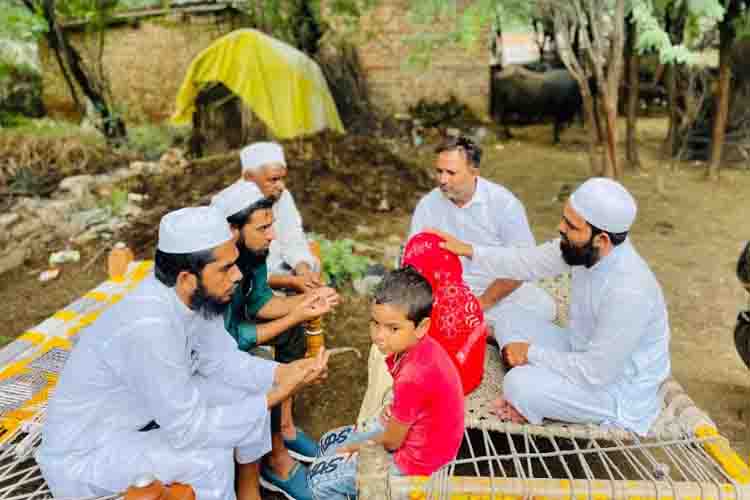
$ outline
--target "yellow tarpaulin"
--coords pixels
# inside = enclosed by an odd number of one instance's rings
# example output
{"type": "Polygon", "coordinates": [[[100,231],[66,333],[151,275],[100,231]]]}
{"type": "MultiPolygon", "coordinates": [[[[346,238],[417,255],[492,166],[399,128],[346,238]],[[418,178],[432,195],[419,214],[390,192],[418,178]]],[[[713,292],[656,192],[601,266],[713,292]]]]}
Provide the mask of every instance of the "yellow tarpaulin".
{"type": "Polygon", "coordinates": [[[220,82],[238,96],[269,128],[275,137],[283,139],[315,133],[327,128],[343,133],[344,129],[322,71],[316,63],[302,52],[276,39],[252,29],[241,29],[224,36],[202,51],[192,62],[176,98],[176,111],[172,118],[174,124],[189,124],[195,109],[195,100],[204,83],[220,82]]]}

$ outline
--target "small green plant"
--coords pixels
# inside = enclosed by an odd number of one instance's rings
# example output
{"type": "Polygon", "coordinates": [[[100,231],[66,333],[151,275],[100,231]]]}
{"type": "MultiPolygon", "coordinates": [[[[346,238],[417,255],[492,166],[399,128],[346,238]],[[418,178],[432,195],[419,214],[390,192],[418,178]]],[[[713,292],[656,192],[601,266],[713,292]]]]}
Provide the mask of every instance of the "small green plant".
{"type": "Polygon", "coordinates": [[[128,143],[130,148],[144,155],[147,160],[158,160],[164,152],[175,144],[184,139],[185,131],[181,129],[174,128],[167,125],[153,124],[147,124],[133,127],[130,127],[128,135],[128,143]]]}
{"type": "Polygon", "coordinates": [[[25,166],[20,168],[10,177],[9,190],[11,193],[23,195],[41,195],[44,190],[45,184],[44,179],[35,173],[31,168],[25,166]]]}
{"type": "Polygon", "coordinates": [[[328,282],[335,286],[363,277],[368,268],[371,263],[370,259],[364,256],[357,255],[353,253],[354,241],[350,239],[343,239],[331,241],[315,234],[313,237],[320,245],[323,277],[328,282]]]}
{"type": "Polygon", "coordinates": [[[120,189],[115,189],[111,194],[111,195],[100,200],[99,206],[107,211],[114,216],[119,216],[123,214],[128,204],[128,192],[120,189]]]}

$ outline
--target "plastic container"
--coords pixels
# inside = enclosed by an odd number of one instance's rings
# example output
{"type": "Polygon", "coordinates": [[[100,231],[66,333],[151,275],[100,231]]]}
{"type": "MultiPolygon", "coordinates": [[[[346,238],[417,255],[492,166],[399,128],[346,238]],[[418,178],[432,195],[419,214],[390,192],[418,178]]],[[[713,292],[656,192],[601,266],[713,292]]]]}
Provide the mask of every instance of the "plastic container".
{"type": "Polygon", "coordinates": [[[134,255],[131,249],[128,248],[124,242],[118,242],[110,252],[108,258],[108,270],[109,278],[113,281],[119,282],[123,281],[129,265],[134,259],[134,255]]]}

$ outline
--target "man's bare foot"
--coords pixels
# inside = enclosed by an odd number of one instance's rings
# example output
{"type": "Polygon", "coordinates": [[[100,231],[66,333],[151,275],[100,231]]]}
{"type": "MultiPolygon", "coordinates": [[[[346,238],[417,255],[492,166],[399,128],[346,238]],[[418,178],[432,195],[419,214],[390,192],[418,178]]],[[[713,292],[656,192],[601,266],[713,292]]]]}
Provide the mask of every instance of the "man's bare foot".
{"type": "Polygon", "coordinates": [[[524,416],[508,401],[504,398],[501,397],[494,401],[493,400],[491,413],[495,414],[499,418],[504,421],[508,421],[519,424],[528,423],[524,416]]]}

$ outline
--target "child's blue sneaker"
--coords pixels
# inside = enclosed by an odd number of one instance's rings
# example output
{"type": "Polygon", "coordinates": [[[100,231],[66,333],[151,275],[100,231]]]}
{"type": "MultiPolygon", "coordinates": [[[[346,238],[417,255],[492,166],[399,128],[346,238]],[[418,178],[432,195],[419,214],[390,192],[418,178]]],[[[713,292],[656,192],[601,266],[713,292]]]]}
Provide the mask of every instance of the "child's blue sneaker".
{"type": "Polygon", "coordinates": [[[289,478],[285,480],[276,475],[270,467],[261,465],[259,482],[262,487],[273,492],[279,493],[289,500],[313,500],[312,494],[307,481],[307,469],[297,461],[289,474],[289,478]]]}
{"type": "Polygon", "coordinates": [[[296,428],[296,435],[295,439],[291,440],[284,439],[284,443],[289,452],[290,456],[295,459],[304,462],[310,463],[314,461],[318,454],[319,448],[318,443],[305,434],[300,428],[296,428]]]}

